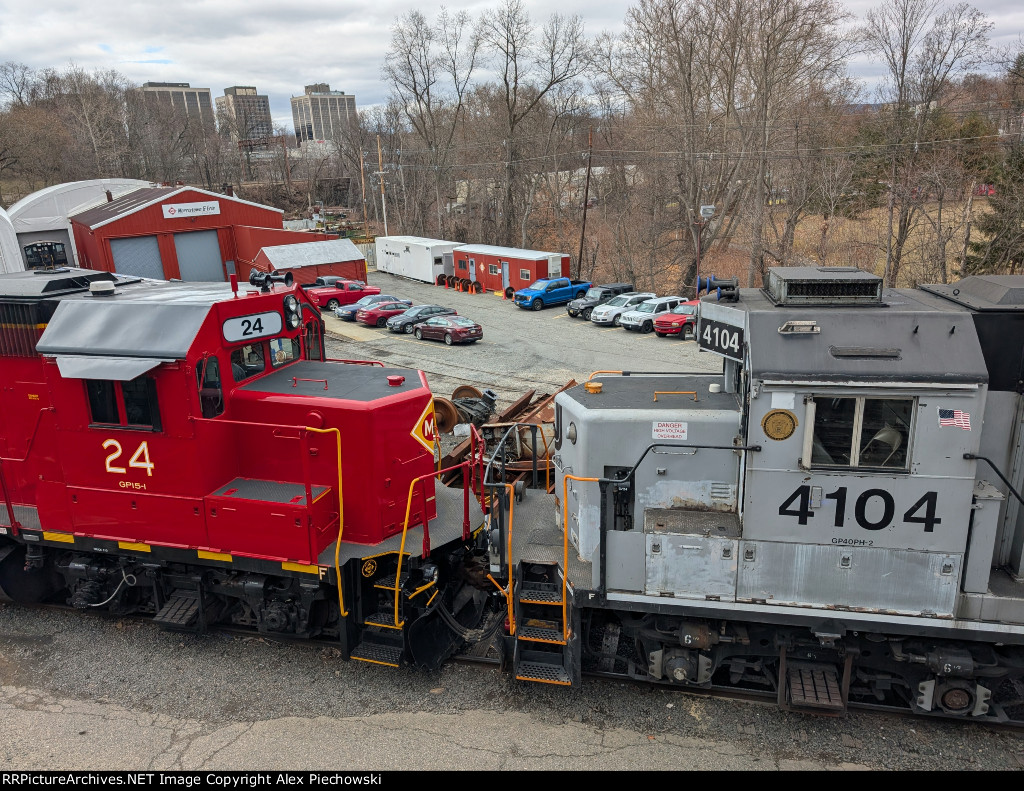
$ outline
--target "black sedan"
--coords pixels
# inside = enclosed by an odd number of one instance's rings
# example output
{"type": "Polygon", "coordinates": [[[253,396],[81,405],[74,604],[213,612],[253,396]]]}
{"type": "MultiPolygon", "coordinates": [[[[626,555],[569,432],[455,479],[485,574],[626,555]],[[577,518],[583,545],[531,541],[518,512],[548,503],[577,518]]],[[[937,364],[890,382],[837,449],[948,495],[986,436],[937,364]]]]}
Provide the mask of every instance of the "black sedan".
{"type": "Polygon", "coordinates": [[[456,315],[457,312],[453,309],[437,305],[417,305],[398,315],[387,320],[387,327],[391,332],[412,334],[416,325],[425,321],[431,317],[449,315],[456,315]]]}
{"type": "Polygon", "coordinates": [[[474,343],[482,338],[482,327],[470,319],[454,315],[452,316],[439,316],[431,318],[415,326],[414,334],[417,339],[428,339],[443,340],[448,346],[457,343],[474,343]]]}
{"type": "Polygon", "coordinates": [[[391,295],[379,294],[365,296],[354,303],[350,305],[339,306],[334,312],[337,318],[347,321],[355,321],[356,313],[361,309],[373,304],[380,302],[403,302],[411,306],[411,300],[401,298],[391,295]]]}

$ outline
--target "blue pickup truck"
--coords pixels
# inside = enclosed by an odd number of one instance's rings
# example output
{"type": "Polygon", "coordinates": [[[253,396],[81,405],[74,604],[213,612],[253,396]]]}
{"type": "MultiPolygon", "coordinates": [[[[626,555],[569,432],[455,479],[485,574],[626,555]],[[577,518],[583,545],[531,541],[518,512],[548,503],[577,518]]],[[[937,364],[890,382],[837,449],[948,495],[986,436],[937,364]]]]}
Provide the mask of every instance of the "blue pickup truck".
{"type": "Polygon", "coordinates": [[[592,282],[565,278],[538,279],[528,287],[515,292],[514,297],[515,304],[519,307],[525,309],[540,310],[547,306],[567,303],[573,299],[582,298],[591,286],[592,282]]]}

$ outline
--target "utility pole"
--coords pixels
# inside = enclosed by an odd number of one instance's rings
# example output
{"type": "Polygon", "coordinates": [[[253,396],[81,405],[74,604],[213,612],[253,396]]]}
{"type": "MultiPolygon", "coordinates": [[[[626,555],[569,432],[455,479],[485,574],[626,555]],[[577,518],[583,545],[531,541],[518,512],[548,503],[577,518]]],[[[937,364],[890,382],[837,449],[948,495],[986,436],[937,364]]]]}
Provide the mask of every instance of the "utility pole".
{"type": "Polygon", "coordinates": [[[379,135],[377,135],[378,158],[379,170],[377,174],[380,182],[380,189],[382,205],[384,227],[385,237],[388,233],[384,178],[381,144],[379,135]]]}
{"type": "Polygon", "coordinates": [[[588,135],[588,158],[583,205],[582,225],[577,267],[577,276],[582,276],[584,245],[587,211],[589,200],[589,186],[591,173],[592,153],[592,127],[588,135]]]}
{"type": "Polygon", "coordinates": [[[361,195],[364,220],[364,234],[366,238],[369,238],[368,224],[366,202],[365,177],[364,170],[364,159],[362,150],[360,150],[360,167],[361,189],[361,195]]]}

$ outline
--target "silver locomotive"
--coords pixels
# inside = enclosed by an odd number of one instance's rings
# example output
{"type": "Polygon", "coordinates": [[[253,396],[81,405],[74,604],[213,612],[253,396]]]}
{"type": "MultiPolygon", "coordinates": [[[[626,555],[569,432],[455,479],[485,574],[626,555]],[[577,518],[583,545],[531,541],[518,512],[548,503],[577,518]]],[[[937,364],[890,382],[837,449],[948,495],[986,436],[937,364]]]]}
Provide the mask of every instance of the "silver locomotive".
{"type": "Polygon", "coordinates": [[[952,285],[887,290],[879,277],[855,269],[802,267],[769,270],[764,289],[739,289],[734,282],[712,282],[701,303],[697,342],[703,352],[723,358],[721,374],[604,372],[556,396],[553,496],[527,490],[509,520],[501,507],[492,514],[492,571],[510,573],[511,665],[518,679],[573,685],[589,670],[690,687],[734,687],[771,694],[785,708],[835,714],[855,703],[900,706],[924,714],[1016,722],[1024,720],[1024,530],[1020,499],[1024,469],[1022,350],[1024,346],[1024,277],[974,276],[952,285]],[[558,527],[547,526],[550,507],[558,513],[558,527]]]}

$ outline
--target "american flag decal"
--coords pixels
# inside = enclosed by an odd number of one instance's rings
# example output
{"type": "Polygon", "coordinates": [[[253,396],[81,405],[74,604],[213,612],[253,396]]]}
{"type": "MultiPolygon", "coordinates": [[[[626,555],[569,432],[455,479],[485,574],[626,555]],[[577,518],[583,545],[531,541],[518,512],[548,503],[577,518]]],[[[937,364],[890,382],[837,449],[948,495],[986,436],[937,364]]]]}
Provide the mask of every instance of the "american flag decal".
{"type": "Polygon", "coordinates": [[[969,413],[964,412],[960,410],[938,408],[938,421],[940,426],[949,426],[958,427],[965,430],[971,430],[969,413]]]}

